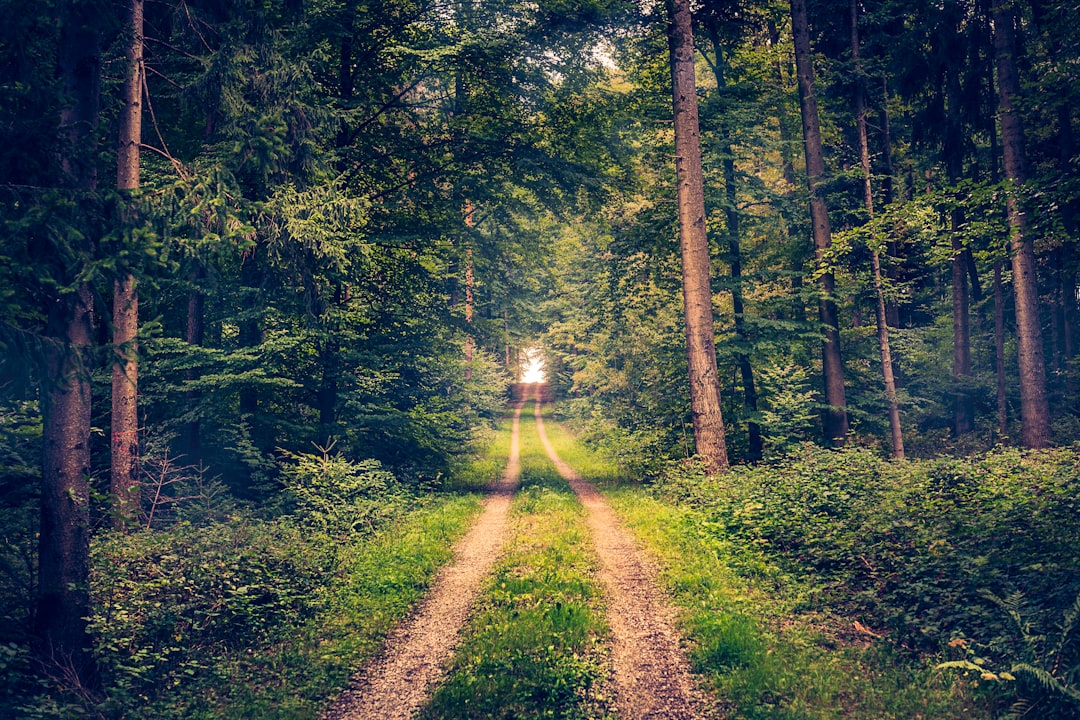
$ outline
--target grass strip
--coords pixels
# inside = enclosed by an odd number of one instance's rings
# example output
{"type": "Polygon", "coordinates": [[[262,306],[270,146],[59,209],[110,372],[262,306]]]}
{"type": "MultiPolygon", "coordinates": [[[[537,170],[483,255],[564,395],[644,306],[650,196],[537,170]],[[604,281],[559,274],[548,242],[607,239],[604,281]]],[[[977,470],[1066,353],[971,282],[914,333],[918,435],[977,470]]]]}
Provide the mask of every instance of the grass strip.
{"type": "Polygon", "coordinates": [[[477,612],[465,630],[463,642],[457,650],[446,682],[439,688],[421,717],[430,720],[451,720],[459,718],[608,718],[603,688],[605,627],[599,588],[593,577],[597,566],[582,507],[545,457],[528,404],[521,417],[522,486],[511,509],[511,534],[505,554],[483,592],[477,612]]]}

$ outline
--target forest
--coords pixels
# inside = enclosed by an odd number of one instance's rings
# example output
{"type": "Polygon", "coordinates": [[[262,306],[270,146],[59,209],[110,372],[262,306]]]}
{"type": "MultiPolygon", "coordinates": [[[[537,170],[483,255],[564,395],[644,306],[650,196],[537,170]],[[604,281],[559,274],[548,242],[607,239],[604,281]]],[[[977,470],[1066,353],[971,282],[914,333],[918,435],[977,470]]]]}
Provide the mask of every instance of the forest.
{"type": "Polygon", "coordinates": [[[585,481],[596,488],[648,560],[672,605],[695,682],[723,718],[1074,718],[1080,716],[1080,154],[1080,5],[1057,0],[0,0],[0,623],[0,718],[336,718],[333,701],[433,586],[504,477],[521,483],[509,506],[508,545],[480,584],[457,649],[419,718],[629,718],[606,648],[618,631],[587,528],[585,481]],[[543,367],[543,386],[522,385],[523,372],[543,367]]]}

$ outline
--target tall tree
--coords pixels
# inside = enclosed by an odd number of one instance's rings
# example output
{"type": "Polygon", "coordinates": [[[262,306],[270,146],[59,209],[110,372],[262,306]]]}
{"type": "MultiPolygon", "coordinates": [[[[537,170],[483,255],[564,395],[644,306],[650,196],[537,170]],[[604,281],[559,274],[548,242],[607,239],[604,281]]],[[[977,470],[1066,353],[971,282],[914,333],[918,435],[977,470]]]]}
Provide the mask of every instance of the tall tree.
{"type": "MultiPolygon", "coordinates": [[[[828,210],[820,188],[825,176],[824,155],[815,89],[815,80],[810,43],[806,0],[791,0],[792,27],[802,120],[813,238],[819,265],[826,262],[826,254],[832,243],[828,210]]],[[[822,351],[826,408],[823,425],[826,440],[838,446],[845,444],[848,431],[848,421],[838,323],[838,312],[834,298],[835,280],[831,268],[819,268],[821,289],[819,300],[819,316],[824,332],[822,351]]]]}
{"type": "Polygon", "coordinates": [[[710,278],[710,260],[705,219],[704,188],[694,61],[694,47],[689,0],[667,0],[670,65],[672,79],[676,166],[686,344],[695,447],[698,454],[704,457],[711,471],[725,471],[728,466],[724,426],[721,412],[719,380],[716,361],[710,278]]]}
{"type": "Polygon", "coordinates": [[[994,0],[992,7],[994,43],[1002,149],[1006,176],[1011,186],[1006,198],[1008,220],[1010,231],[1009,245],[1012,267],[1017,336],[1022,429],[1021,434],[1022,443],[1028,448],[1044,448],[1051,440],[1050,418],[1039,312],[1039,290],[1033,238],[1030,233],[1021,194],[1028,177],[1024,129],[1017,105],[1020,98],[1020,86],[1016,62],[1017,46],[1014,31],[1012,6],[1010,0],[994,0]]]}
{"type": "MultiPolygon", "coordinates": [[[[73,681],[93,693],[100,680],[92,655],[85,619],[90,615],[89,581],[91,385],[89,355],[93,339],[93,293],[88,281],[79,277],[86,267],[78,267],[47,308],[46,364],[48,384],[43,391],[43,454],[36,627],[43,662],[61,666],[73,681]]],[[[100,99],[100,42],[98,28],[100,8],[97,3],[66,3],[61,10],[58,71],[65,100],[60,113],[60,185],[70,194],[82,240],[81,247],[72,248],[73,261],[84,265],[93,257],[97,176],[95,135],[98,123],[100,99]]]]}
{"type": "MultiPolygon", "coordinates": [[[[883,377],[884,393],[886,397],[893,457],[903,459],[905,454],[888,330],[880,256],[876,247],[871,249],[872,280],[875,292],[875,316],[883,377]]],[[[874,217],[874,202],[870,158],[867,133],[865,86],[860,55],[858,0],[850,0],[851,48],[855,74],[855,90],[854,101],[861,170],[863,178],[864,202],[868,217],[872,222],[874,217]]]]}
{"type": "MultiPolygon", "coordinates": [[[[128,526],[136,516],[139,506],[138,351],[137,344],[138,322],[138,291],[133,273],[127,270],[114,283],[112,317],[112,340],[114,356],[112,366],[112,393],[111,486],[114,524],[118,527],[128,526]]],[[[143,77],[143,0],[130,0],[125,56],[127,67],[122,89],[123,106],[120,113],[117,170],[117,188],[133,216],[136,212],[129,196],[140,187],[140,160],[143,77]]]]}

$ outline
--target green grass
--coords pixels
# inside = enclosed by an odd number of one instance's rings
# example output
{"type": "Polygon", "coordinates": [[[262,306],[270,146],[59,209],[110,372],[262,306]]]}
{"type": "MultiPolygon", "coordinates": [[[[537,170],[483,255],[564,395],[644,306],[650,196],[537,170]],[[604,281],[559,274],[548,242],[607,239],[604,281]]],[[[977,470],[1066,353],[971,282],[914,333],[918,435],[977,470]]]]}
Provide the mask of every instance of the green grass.
{"type": "Polygon", "coordinates": [[[573,440],[558,424],[549,421],[544,426],[560,454],[587,479],[597,482],[619,516],[661,568],[663,581],[680,611],[680,624],[691,647],[691,658],[695,671],[705,676],[730,718],[779,720],[849,718],[886,719],[990,717],[975,697],[978,691],[968,681],[893,652],[886,646],[854,631],[851,619],[806,610],[805,597],[811,584],[768,567],[750,568],[743,553],[736,562],[735,548],[708,516],[689,506],[658,498],[635,483],[620,481],[613,465],[573,440]]]}
{"type": "Polygon", "coordinates": [[[596,565],[582,507],[543,455],[528,402],[521,423],[522,486],[511,507],[511,533],[504,557],[499,561],[480,601],[478,612],[469,623],[445,684],[438,689],[422,716],[430,720],[464,718],[606,718],[606,702],[599,684],[603,674],[603,640],[606,633],[598,588],[593,577],[596,565]]]}
{"type": "MultiPolygon", "coordinates": [[[[510,424],[506,421],[483,453],[455,467],[443,484],[446,491],[413,499],[372,536],[310,535],[275,519],[191,531],[196,540],[173,546],[164,536],[132,536],[110,552],[165,561],[167,556],[197,551],[200,542],[210,542],[227,576],[235,565],[249,574],[252,560],[282,574],[266,581],[295,586],[294,578],[276,566],[293,567],[293,556],[305,558],[305,585],[282,595],[299,599],[298,608],[318,608],[317,614],[302,616],[283,600],[273,607],[281,617],[271,621],[262,606],[253,606],[244,618],[263,624],[226,638],[208,627],[196,643],[180,635],[161,638],[146,632],[140,634],[106,626],[114,641],[116,680],[101,711],[107,716],[138,718],[314,718],[342,690],[361,663],[377,651],[384,636],[426,592],[437,571],[452,557],[453,547],[472,524],[482,505],[482,496],[474,492],[502,474],[509,450],[510,424]],[[157,550],[142,546],[154,538],[166,544],[157,550]],[[152,638],[136,646],[127,640],[128,636],[152,638]]],[[[182,585],[192,576],[177,571],[150,578],[168,593],[184,598],[197,590],[182,585]]],[[[140,609],[154,616],[173,612],[163,604],[139,595],[140,609]]],[[[185,568],[203,569],[197,559],[180,558],[185,568]]],[[[124,596],[112,598],[120,612],[127,612],[124,596]]],[[[58,715],[39,704],[41,716],[58,715]]],[[[126,585],[111,592],[127,592],[126,585]]],[[[217,565],[207,571],[218,575],[217,565]]]]}
{"type": "Polygon", "coordinates": [[[173,695],[145,709],[145,717],[232,718],[312,718],[343,689],[359,664],[378,649],[381,639],[424,593],[437,570],[452,557],[452,547],[470,525],[481,504],[477,496],[442,496],[434,499],[377,535],[342,550],[340,578],[335,579],[327,612],[296,631],[295,635],[269,647],[256,647],[223,658],[173,695]]]}

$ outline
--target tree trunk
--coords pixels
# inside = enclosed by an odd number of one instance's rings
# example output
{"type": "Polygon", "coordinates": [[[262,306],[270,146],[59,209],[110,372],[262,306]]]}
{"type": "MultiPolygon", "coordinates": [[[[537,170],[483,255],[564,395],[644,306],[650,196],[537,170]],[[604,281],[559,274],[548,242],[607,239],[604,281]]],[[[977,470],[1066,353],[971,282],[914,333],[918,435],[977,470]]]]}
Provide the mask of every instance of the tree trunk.
{"type": "MultiPolygon", "coordinates": [[[[894,181],[895,170],[891,147],[892,138],[888,102],[889,97],[887,79],[883,78],[883,103],[880,113],[882,158],[885,172],[882,187],[883,202],[888,207],[895,199],[894,181]]],[[[900,324],[900,317],[899,308],[895,300],[890,299],[886,303],[886,325],[899,328],[900,324]]],[[[895,258],[899,255],[897,242],[890,240],[887,246],[887,256],[895,258]]],[[[888,263],[886,276],[894,281],[898,279],[898,274],[893,263],[888,263]]]]}
{"type": "MultiPolygon", "coordinates": [[[[474,272],[473,251],[471,247],[471,238],[468,239],[469,246],[466,252],[465,285],[465,318],[469,333],[465,342],[465,360],[466,364],[464,376],[466,380],[472,379],[475,342],[471,329],[474,313],[474,272]]],[[[467,228],[471,229],[474,225],[471,201],[466,200],[464,221],[467,228]]]]}
{"type": "MultiPolygon", "coordinates": [[[[93,338],[93,294],[88,282],[75,285],[74,292],[56,294],[47,307],[46,377],[42,391],[43,443],[37,601],[35,625],[40,660],[69,680],[72,689],[95,694],[100,683],[85,622],[91,611],[89,593],[89,495],[91,412],[91,381],[87,358],[93,338]]],[[[100,56],[96,29],[98,9],[91,2],[66,6],[60,17],[59,74],[69,104],[60,111],[60,167],[63,184],[86,206],[97,184],[95,135],[100,99],[100,56]]],[[[89,260],[94,251],[92,239],[80,251],[89,260]]]]}
{"type": "MultiPolygon", "coordinates": [[[[958,438],[974,428],[974,411],[970,389],[971,367],[970,338],[970,305],[968,288],[966,247],[961,239],[965,218],[962,208],[954,207],[950,212],[951,245],[952,249],[951,272],[952,322],[953,328],[953,435],[958,438]]],[[[942,157],[950,185],[954,187],[961,180],[963,173],[963,147],[964,137],[960,114],[961,87],[958,68],[949,68],[940,80],[938,89],[948,100],[945,135],[942,152],[942,157]]]]}
{"type": "MultiPolygon", "coordinates": [[[[127,528],[136,520],[140,507],[140,467],[138,412],[138,348],[137,344],[139,300],[135,277],[128,271],[114,283],[112,344],[115,355],[112,366],[112,391],[111,486],[113,522],[116,528],[127,528]]],[[[140,188],[140,157],[143,75],[143,0],[130,0],[129,31],[131,35],[126,48],[127,71],[122,90],[124,106],[120,112],[117,175],[117,187],[123,197],[140,188]]]]}
{"type": "MultiPolygon", "coordinates": [[[[888,414],[893,458],[903,459],[905,455],[889,338],[880,259],[877,249],[871,251],[872,276],[875,293],[875,315],[883,377],[883,384],[888,414]]],[[[857,0],[850,0],[852,54],[856,76],[855,105],[856,125],[860,154],[860,162],[863,178],[864,202],[870,221],[874,219],[874,206],[872,180],[866,121],[865,89],[859,52],[858,9],[857,0]]]]}
{"type": "Polygon", "coordinates": [[[1024,131],[1019,113],[1014,106],[1020,95],[1016,64],[1016,44],[1013,31],[1011,9],[1005,0],[996,0],[993,4],[994,38],[1001,138],[1006,176],[1012,185],[1006,199],[1010,234],[1009,245],[1012,265],[1018,348],[1019,382],[1021,401],[1022,444],[1030,448],[1042,448],[1049,445],[1051,438],[1050,420],[1039,312],[1038,281],[1033,239],[1029,236],[1025,213],[1017,193],[1027,180],[1024,131]]]}
{"type": "MultiPolygon", "coordinates": [[[[725,209],[732,283],[731,287],[735,330],[740,346],[736,354],[744,393],[743,402],[747,413],[748,445],[747,458],[752,461],[760,460],[763,456],[763,443],[760,425],[756,420],[758,408],[755,381],[749,353],[751,342],[744,318],[744,305],[742,287],[740,236],[740,216],[737,204],[737,183],[729,123],[722,118],[720,148],[725,186],[725,209]]],[[[708,28],[715,57],[713,68],[719,92],[723,92],[726,86],[721,43],[715,24],[709,23],[708,28]]]]}
{"type": "Polygon", "coordinates": [[[705,219],[703,174],[701,158],[692,30],[689,0],[667,0],[669,52],[673,86],[673,104],[678,203],[689,383],[696,452],[704,458],[711,472],[724,472],[728,466],[719,381],[716,361],[710,279],[710,261],[705,219]]]}
{"type": "MultiPolygon", "coordinates": [[[[205,277],[205,272],[200,262],[196,260],[191,275],[192,288],[188,295],[187,318],[185,330],[185,341],[190,347],[202,346],[205,334],[204,325],[205,296],[201,288],[201,282],[205,277]]],[[[201,391],[189,387],[199,377],[196,367],[187,367],[185,371],[185,381],[189,386],[185,393],[185,406],[189,419],[184,429],[185,443],[189,463],[198,463],[201,455],[200,424],[197,408],[201,395],[201,391]]]]}
{"type": "Polygon", "coordinates": [[[999,437],[1003,438],[1008,435],[1007,395],[1006,390],[1004,335],[1004,305],[1002,279],[1002,264],[1001,260],[995,260],[993,269],[994,275],[994,309],[995,331],[995,361],[997,404],[998,427],[999,437]]]}
{"type": "MultiPolygon", "coordinates": [[[[791,9],[796,67],[799,89],[813,237],[818,263],[825,263],[825,254],[831,245],[831,231],[826,203],[818,191],[825,172],[823,150],[815,91],[807,15],[806,0],[791,0],[791,9]]],[[[833,298],[835,283],[833,273],[827,270],[821,274],[821,294],[819,300],[819,318],[824,330],[822,351],[826,409],[823,420],[825,439],[836,446],[843,446],[848,432],[843,366],[841,356],[837,308],[833,298]]]]}

